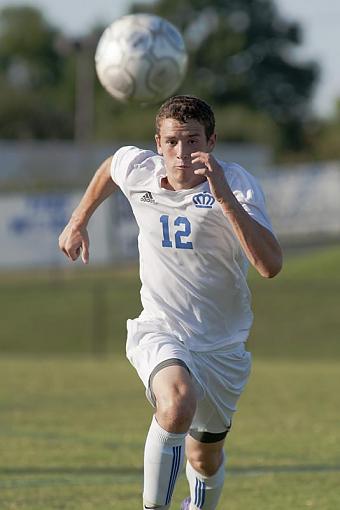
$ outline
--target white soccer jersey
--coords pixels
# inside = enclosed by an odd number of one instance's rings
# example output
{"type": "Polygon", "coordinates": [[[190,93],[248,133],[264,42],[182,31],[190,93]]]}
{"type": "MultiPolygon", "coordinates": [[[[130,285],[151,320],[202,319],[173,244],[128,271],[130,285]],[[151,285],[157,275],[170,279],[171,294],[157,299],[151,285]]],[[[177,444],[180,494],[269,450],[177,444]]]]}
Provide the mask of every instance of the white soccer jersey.
{"type": "MultiPolygon", "coordinates": [[[[192,350],[207,351],[247,339],[253,318],[250,301],[250,294],[246,281],[248,262],[228,220],[215,200],[206,181],[192,189],[176,191],[161,188],[161,179],[166,175],[163,158],[151,151],[128,146],[117,151],[113,157],[111,169],[112,178],[129,200],[139,228],[138,242],[140,257],[141,298],[143,307],[142,317],[146,319],[160,319],[166,322],[172,332],[192,350]]],[[[254,177],[237,164],[220,162],[225,172],[227,181],[237,199],[251,216],[267,229],[272,230],[271,224],[266,212],[263,194],[254,177]]]]}

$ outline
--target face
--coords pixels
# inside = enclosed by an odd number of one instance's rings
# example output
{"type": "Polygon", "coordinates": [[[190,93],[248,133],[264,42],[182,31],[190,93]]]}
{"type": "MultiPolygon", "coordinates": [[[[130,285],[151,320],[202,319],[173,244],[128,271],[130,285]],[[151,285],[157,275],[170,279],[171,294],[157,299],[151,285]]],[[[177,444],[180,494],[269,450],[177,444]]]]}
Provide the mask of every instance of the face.
{"type": "Polygon", "coordinates": [[[181,123],[173,118],[166,118],[161,122],[159,134],[155,136],[158,154],[163,155],[166,171],[167,181],[163,186],[175,190],[192,188],[204,181],[204,177],[194,174],[194,170],[199,166],[194,166],[191,161],[192,159],[191,154],[197,152],[211,152],[215,146],[216,138],[215,133],[207,140],[204,127],[201,123],[196,120],[192,119],[185,123],[181,123]]]}

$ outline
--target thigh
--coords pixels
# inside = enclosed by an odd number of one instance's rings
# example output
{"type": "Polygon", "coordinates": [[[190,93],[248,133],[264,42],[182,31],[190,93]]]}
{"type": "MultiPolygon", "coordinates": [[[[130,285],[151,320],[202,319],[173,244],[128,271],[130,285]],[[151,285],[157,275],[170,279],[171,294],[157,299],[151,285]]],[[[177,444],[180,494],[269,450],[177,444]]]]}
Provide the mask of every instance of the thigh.
{"type": "Polygon", "coordinates": [[[204,398],[198,402],[197,410],[193,420],[192,427],[193,431],[203,432],[220,433],[228,431],[231,425],[232,418],[237,406],[238,401],[245,387],[249,377],[251,365],[251,358],[250,353],[246,351],[242,343],[234,348],[217,351],[210,353],[193,353],[193,360],[196,366],[200,368],[199,377],[205,391],[204,398]]]}
{"type": "Polygon", "coordinates": [[[176,381],[178,373],[179,381],[190,379],[190,385],[193,380],[197,395],[202,394],[202,390],[195,375],[195,368],[193,365],[191,355],[186,346],[175,337],[162,321],[152,320],[145,321],[145,320],[136,319],[128,321],[127,357],[136,370],[139,376],[143,382],[146,390],[146,395],[151,404],[155,407],[154,382],[156,378],[156,387],[167,387],[171,381],[176,381]],[[175,372],[175,377],[168,378],[167,375],[172,372],[171,367],[174,367],[175,372]]]}
{"type": "Polygon", "coordinates": [[[228,415],[220,413],[216,404],[210,397],[206,391],[204,396],[202,399],[198,400],[196,410],[190,429],[190,435],[199,441],[204,443],[217,442],[220,440],[224,439],[229,430],[230,430],[232,418],[230,412],[228,415]]]}

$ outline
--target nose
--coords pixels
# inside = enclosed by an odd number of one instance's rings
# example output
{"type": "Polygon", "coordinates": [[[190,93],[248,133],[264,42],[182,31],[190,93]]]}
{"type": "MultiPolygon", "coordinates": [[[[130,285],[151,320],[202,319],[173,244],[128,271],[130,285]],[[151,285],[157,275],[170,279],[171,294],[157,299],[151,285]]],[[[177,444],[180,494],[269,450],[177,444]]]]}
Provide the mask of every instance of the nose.
{"type": "Polygon", "coordinates": [[[189,155],[190,157],[190,152],[183,142],[179,141],[177,144],[177,159],[182,159],[180,160],[188,159],[189,155]]]}

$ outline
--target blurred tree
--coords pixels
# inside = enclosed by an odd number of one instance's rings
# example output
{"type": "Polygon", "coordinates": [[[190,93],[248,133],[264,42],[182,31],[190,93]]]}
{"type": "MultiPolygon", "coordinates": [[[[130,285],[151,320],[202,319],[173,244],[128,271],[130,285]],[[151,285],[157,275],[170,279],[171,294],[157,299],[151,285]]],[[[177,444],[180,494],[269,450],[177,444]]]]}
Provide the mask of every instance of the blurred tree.
{"type": "Polygon", "coordinates": [[[340,138],[340,97],[335,103],[333,115],[329,118],[325,119],[317,119],[312,125],[313,129],[310,134],[311,140],[310,145],[314,150],[314,159],[329,160],[340,160],[340,146],[339,142],[340,138]]]}
{"type": "Polygon", "coordinates": [[[280,15],[273,0],[185,0],[159,0],[152,4],[137,4],[132,7],[132,12],[150,12],[164,17],[173,22],[184,34],[190,55],[190,64],[186,79],[181,89],[200,96],[215,106],[238,105],[247,106],[249,110],[265,112],[279,128],[281,147],[296,151],[304,145],[303,128],[309,114],[309,102],[318,73],[318,67],[313,63],[294,62],[292,49],[301,42],[301,31],[298,24],[285,21],[280,15]]]}
{"type": "MultiPolygon", "coordinates": [[[[317,67],[311,63],[294,62],[293,50],[301,40],[299,25],[282,20],[272,0],[158,0],[154,4],[136,5],[131,11],[154,12],[172,21],[184,34],[190,54],[190,64],[186,79],[179,92],[189,92],[203,97],[215,107],[220,138],[224,140],[265,142],[275,144],[285,151],[300,150],[306,141],[304,125],[309,115],[309,102],[317,76],[317,67]]],[[[0,138],[77,138],[102,140],[106,139],[135,140],[150,139],[153,133],[153,121],[157,106],[153,105],[139,108],[118,103],[111,98],[97,80],[93,91],[94,49],[104,27],[97,27],[80,41],[70,40],[47,22],[38,9],[23,6],[3,8],[0,14],[0,138]],[[93,113],[90,99],[94,95],[93,113]],[[79,90],[88,91],[80,97],[79,90]]]]}
{"type": "Polygon", "coordinates": [[[74,86],[70,84],[73,78],[63,57],[56,51],[55,44],[58,34],[57,30],[50,26],[37,9],[30,7],[8,7],[0,10],[0,93],[2,99],[0,105],[0,138],[67,138],[73,136],[73,116],[74,86]]]}

